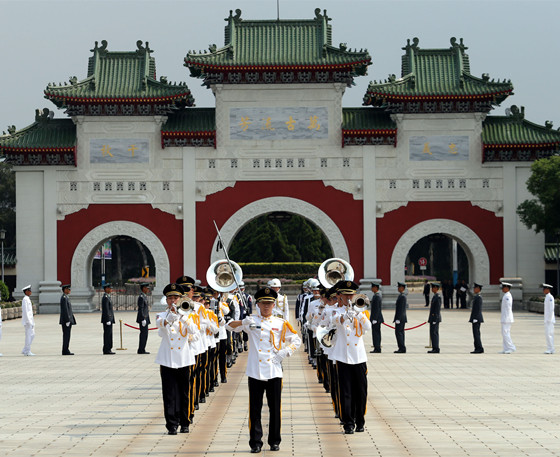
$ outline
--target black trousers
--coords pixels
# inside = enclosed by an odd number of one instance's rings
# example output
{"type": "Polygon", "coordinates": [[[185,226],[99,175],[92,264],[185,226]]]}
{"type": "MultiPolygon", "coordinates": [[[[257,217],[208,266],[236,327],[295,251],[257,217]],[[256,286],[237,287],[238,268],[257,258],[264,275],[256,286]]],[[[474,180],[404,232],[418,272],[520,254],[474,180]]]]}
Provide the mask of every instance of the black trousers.
{"type": "Polygon", "coordinates": [[[425,306],[429,306],[430,305],[430,301],[429,294],[425,295],[424,294],[425,302],[425,306]]]}
{"type": "Polygon", "coordinates": [[[380,322],[375,323],[377,324],[372,324],[372,339],[373,345],[375,350],[381,351],[381,327],[382,323],[380,322]]]}
{"type": "Polygon", "coordinates": [[[474,341],[474,347],[475,351],[481,352],[484,350],[482,345],[481,340],[480,328],[481,322],[476,322],[478,323],[472,323],[472,329],[474,341]]]}
{"type": "Polygon", "coordinates": [[[62,352],[63,355],[69,353],[69,345],[71,336],[71,332],[72,324],[70,326],[66,326],[66,324],[61,324],[62,328],[63,335],[62,352]]]}
{"type": "Polygon", "coordinates": [[[175,430],[179,425],[184,426],[189,425],[189,390],[188,386],[190,374],[190,367],[172,368],[160,366],[160,372],[162,383],[162,389],[164,408],[164,414],[166,422],[166,428],[169,430],[175,430]]]}
{"type": "Polygon", "coordinates": [[[332,360],[328,359],[329,385],[330,383],[331,396],[333,407],[334,412],[336,417],[340,417],[339,389],[338,380],[337,366],[332,360]]]}
{"type": "Polygon", "coordinates": [[[148,323],[147,325],[143,327],[140,322],[139,327],[140,328],[139,335],[139,342],[138,351],[136,351],[140,354],[145,353],[146,346],[148,337],[148,323]]]}
{"type": "Polygon", "coordinates": [[[262,437],[263,433],[261,417],[263,402],[263,395],[266,394],[269,411],[269,428],[268,445],[279,445],[281,441],[281,404],[282,378],[274,378],[264,381],[249,377],[248,379],[249,397],[249,421],[250,437],[249,444],[251,448],[263,445],[262,437]]]}
{"type": "Polygon", "coordinates": [[[113,345],[113,330],[112,332],[113,325],[108,325],[105,323],[103,323],[103,354],[111,352],[113,345]]]}
{"type": "Polygon", "coordinates": [[[438,352],[440,348],[439,345],[439,322],[434,323],[436,324],[429,322],[430,328],[430,334],[432,350],[438,350],[438,352]]]}
{"type": "Polygon", "coordinates": [[[406,351],[405,340],[405,323],[401,321],[400,325],[395,323],[395,334],[399,351],[406,351]]]}
{"type": "Polygon", "coordinates": [[[340,418],[343,423],[345,429],[354,429],[355,426],[362,427],[365,423],[365,418],[367,402],[367,363],[349,364],[337,361],[340,396],[340,418]]]}
{"type": "Polygon", "coordinates": [[[227,380],[227,366],[226,361],[227,343],[227,339],[222,339],[219,341],[218,354],[218,362],[219,370],[221,381],[227,380]]]}

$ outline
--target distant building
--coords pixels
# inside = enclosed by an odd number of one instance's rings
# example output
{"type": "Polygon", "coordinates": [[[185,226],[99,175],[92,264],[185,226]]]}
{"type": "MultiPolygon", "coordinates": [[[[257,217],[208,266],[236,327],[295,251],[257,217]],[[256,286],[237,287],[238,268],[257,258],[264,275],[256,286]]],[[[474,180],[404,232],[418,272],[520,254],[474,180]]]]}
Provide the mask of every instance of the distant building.
{"type": "MultiPolygon", "coordinates": [[[[342,108],[342,97],[354,78],[365,75],[372,59],[367,51],[332,45],[330,18],[318,9],[311,20],[244,20],[239,9],[227,19],[224,47],[211,46],[206,53],[188,53],[183,60],[192,77],[200,78],[215,95],[216,108],[196,108],[187,84],[158,79],[148,43],[137,42],[137,50],[126,52],[109,51],[107,42],[95,43],[85,79],[71,78],[68,84],[47,86],[44,96],[69,116],[56,120],[48,109],[37,112],[34,124],[0,137],[0,151],[16,167],[17,188],[17,219],[18,290],[30,281],[45,310],[57,311],[61,283],[71,282],[74,308],[93,310],[91,266],[96,247],[113,236],[125,235],[138,239],[149,249],[155,261],[156,296],[169,281],[185,273],[203,279],[208,266],[223,255],[216,250],[215,220],[227,244],[250,219],[276,210],[300,214],[321,227],[332,246],[334,255],[349,260],[359,281],[382,280],[386,297],[395,293],[397,281],[403,281],[406,254],[419,239],[440,232],[459,242],[469,260],[469,281],[496,286],[503,277],[514,283],[516,298],[536,292],[545,272],[544,237],[525,228],[517,219],[516,206],[530,195],[525,186],[533,160],[559,152],[560,132],[526,121],[523,108],[512,106],[506,117],[487,114],[514,92],[512,82],[471,75],[466,45],[452,37],[449,48],[422,49],[416,37],[403,48],[401,76],[369,84],[362,108],[342,108]]],[[[498,292],[485,287],[486,303],[498,304],[498,292]]]]}

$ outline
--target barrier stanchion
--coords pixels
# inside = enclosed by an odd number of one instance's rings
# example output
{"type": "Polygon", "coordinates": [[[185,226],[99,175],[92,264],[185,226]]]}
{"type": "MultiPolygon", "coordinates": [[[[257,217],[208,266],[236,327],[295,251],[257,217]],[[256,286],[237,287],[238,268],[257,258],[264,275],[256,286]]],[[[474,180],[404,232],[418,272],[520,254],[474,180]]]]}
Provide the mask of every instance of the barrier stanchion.
{"type": "Polygon", "coordinates": [[[121,343],[119,348],[115,348],[118,350],[127,350],[127,348],[124,348],[123,345],[123,320],[121,319],[119,320],[120,326],[120,343],[121,343]]]}
{"type": "Polygon", "coordinates": [[[429,348],[432,349],[432,344],[431,335],[429,338],[429,342],[427,346],[425,346],[425,348],[429,348]]]}

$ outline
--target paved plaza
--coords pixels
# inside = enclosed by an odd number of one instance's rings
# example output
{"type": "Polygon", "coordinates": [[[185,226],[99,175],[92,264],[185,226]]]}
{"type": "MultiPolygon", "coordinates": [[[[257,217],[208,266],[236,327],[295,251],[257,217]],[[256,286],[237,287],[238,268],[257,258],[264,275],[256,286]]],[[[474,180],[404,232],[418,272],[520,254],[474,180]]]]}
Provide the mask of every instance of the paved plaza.
{"type": "MultiPolygon", "coordinates": [[[[285,362],[281,451],[272,453],[265,444],[262,454],[282,456],[549,456],[560,456],[560,354],[544,356],[545,345],[542,315],[516,312],[511,336],[518,350],[510,355],[497,354],[501,349],[501,337],[498,311],[486,312],[481,332],[486,354],[473,354],[469,310],[442,310],[443,321],[440,327],[441,354],[427,354],[428,328],[424,326],[406,333],[407,354],[393,354],[396,346],[393,330],[383,328],[383,354],[369,354],[371,339],[367,335],[369,393],[365,432],[346,436],[333,413],[329,397],[320,385],[302,350],[285,362]]],[[[248,395],[245,371],[246,354],[242,353],[228,374],[228,383],[222,385],[201,405],[188,434],[166,435],[163,414],[159,370],[154,361],[159,344],[157,331],[150,332],[147,349],[151,355],[136,355],[137,331],[124,327],[124,349],[111,356],[102,355],[102,327],[99,314],[78,314],[70,346],[75,356],[61,357],[61,331],[57,315],[36,315],[36,336],[32,349],[37,357],[25,357],[20,354],[25,338],[20,319],[4,322],[0,351],[4,356],[0,358],[0,456],[114,456],[121,455],[202,456],[227,456],[248,455],[248,395]]],[[[408,313],[408,328],[424,322],[428,313],[418,298],[408,313]]],[[[116,319],[134,325],[136,312],[116,312],[116,319]]],[[[120,347],[118,323],[115,329],[115,348],[120,347]]],[[[391,322],[393,310],[385,310],[385,319],[391,322]]]]}

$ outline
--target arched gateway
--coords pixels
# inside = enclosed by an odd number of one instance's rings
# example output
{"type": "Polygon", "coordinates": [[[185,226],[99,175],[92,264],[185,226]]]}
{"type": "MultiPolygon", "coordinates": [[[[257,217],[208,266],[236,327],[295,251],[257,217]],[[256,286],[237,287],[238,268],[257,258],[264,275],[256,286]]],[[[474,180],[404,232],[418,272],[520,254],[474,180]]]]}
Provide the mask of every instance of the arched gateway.
{"type": "MultiPolygon", "coordinates": [[[[231,243],[241,228],[251,220],[262,215],[277,211],[283,211],[297,214],[310,220],[321,229],[331,244],[333,255],[350,261],[348,248],[344,238],[340,230],[330,217],[317,207],[311,204],[299,199],[284,197],[272,197],[263,199],[250,203],[239,210],[229,218],[220,230],[221,236],[228,250],[231,243]]],[[[223,252],[217,249],[218,237],[216,236],[210,259],[210,264],[223,257],[223,252]]]]}
{"type": "Polygon", "coordinates": [[[95,43],[88,64],[88,74],[64,84],[48,84],[44,96],[69,116],[57,119],[48,109],[36,111],[35,122],[19,131],[13,128],[0,137],[0,154],[13,164],[17,181],[17,226],[17,291],[30,282],[42,306],[57,312],[61,281],[73,281],[73,303],[87,305],[92,297],[91,263],[95,248],[106,238],[126,234],[146,244],[156,261],[156,295],[168,280],[188,273],[202,279],[210,262],[218,257],[213,219],[217,221],[227,244],[249,219],[278,209],[307,217],[324,231],[336,256],[349,259],[364,285],[380,278],[388,290],[402,277],[406,253],[417,240],[432,233],[445,233],[459,242],[469,257],[470,279],[496,286],[501,278],[516,278],[519,294],[534,295],[544,275],[544,237],[525,228],[516,217],[516,206],[529,196],[526,187],[532,161],[554,154],[560,147],[560,132],[524,120],[524,110],[513,106],[505,117],[489,114],[513,92],[513,83],[470,74],[470,61],[462,39],[451,38],[449,47],[423,49],[417,37],[405,44],[400,77],[369,84],[362,107],[343,107],[343,95],[355,78],[365,75],[372,60],[367,51],[332,45],[332,19],[318,9],[312,18],[297,20],[255,20],[242,18],[241,10],[227,17],[224,46],[186,55],[184,63],[193,78],[199,78],[215,95],[216,107],[194,108],[194,98],[186,83],[171,83],[157,74],[151,48],[140,40],[132,51],[110,51],[108,42],[95,43]]]}

